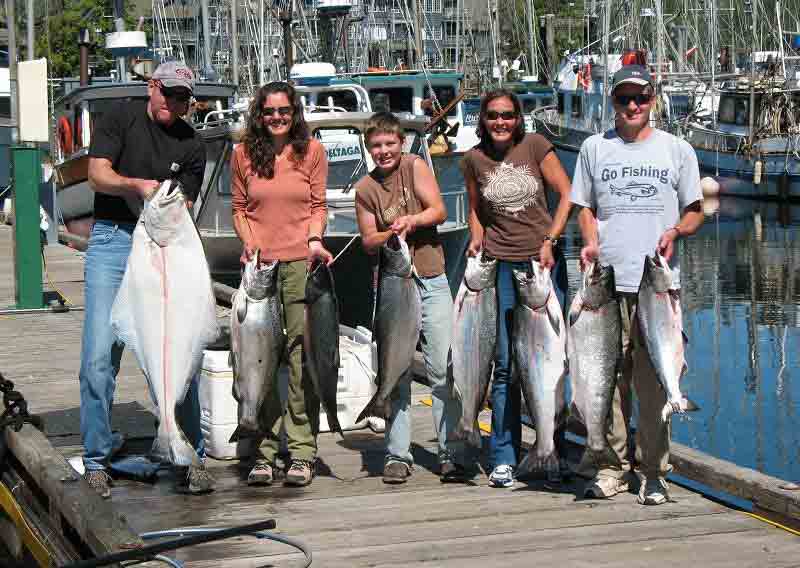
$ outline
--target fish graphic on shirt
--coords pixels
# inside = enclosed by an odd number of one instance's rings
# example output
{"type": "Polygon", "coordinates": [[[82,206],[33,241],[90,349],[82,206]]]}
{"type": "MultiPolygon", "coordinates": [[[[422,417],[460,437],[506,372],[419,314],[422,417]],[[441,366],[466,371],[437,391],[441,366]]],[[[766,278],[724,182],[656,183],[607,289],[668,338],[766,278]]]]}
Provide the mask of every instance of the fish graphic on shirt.
{"type": "Polygon", "coordinates": [[[631,182],[625,186],[617,187],[612,184],[609,185],[610,193],[613,195],[617,195],[629,197],[632,202],[638,199],[644,199],[652,197],[656,195],[658,191],[656,187],[652,184],[631,182]]]}

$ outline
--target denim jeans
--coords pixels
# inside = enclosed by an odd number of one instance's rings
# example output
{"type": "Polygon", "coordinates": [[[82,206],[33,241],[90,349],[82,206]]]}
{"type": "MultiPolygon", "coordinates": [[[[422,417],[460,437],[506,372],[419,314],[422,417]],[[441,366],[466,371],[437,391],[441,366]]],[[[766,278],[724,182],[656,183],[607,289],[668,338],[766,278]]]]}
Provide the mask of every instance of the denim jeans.
{"type": "MultiPolygon", "coordinates": [[[[513,280],[513,269],[526,269],[527,262],[517,262],[498,260],[496,286],[498,305],[498,325],[495,362],[491,391],[492,411],[492,420],[489,451],[490,461],[493,467],[504,465],[517,466],[521,440],[521,391],[515,375],[512,371],[512,346],[513,312],[518,300],[513,280]]],[[[566,294],[566,263],[562,253],[557,252],[555,265],[551,272],[551,278],[556,293],[563,310],[566,294]]]]}
{"type": "MultiPolygon", "coordinates": [[[[119,224],[109,221],[97,220],[93,226],[85,259],[85,307],[81,354],[80,383],[80,417],[82,441],[85,449],[84,465],[87,470],[96,470],[109,468],[114,441],[112,436],[111,419],[114,392],[123,348],[111,330],[110,317],[112,307],[123,278],[132,246],[132,234],[135,224],[119,224]]],[[[177,413],[179,422],[188,425],[183,430],[202,452],[202,438],[199,427],[199,402],[195,380],[184,403],[177,413]]]]}
{"type": "MultiPolygon", "coordinates": [[[[452,333],[452,317],[453,301],[446,274],[434,277],[417,279],[422,303],[421,347],[428,379],[431,387],[434,429],[438,442],[438,459],[440,463],[451,462],[460,450],[459,443],[446,441],[454,428],[460,415],[457,400],[453,397],[447,379],[447,366],[452,333]]],[[[410,406],[411,400],[411,376],[410,371],[398,384],[391,396],[392,412],[385,434],[387,455],[386,462],[401,461],[410,465],[414,462],[410,449],[412,431],[410,406]]]]}

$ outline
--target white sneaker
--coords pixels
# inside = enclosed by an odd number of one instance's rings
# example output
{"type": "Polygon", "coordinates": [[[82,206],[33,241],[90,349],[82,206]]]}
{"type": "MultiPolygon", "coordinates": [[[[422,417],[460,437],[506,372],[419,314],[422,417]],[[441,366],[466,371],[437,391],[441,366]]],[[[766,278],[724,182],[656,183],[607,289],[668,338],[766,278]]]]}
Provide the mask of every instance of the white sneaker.
{"type": "Polygon", "coordinates": [[[618,479],[614,477],[606,476],[597,477],[584,488],[584,497],[588,498],[605,499],[612,497],[619,493],[628,491],[628,482],[623,479],[618,479]]]}
{"type": "Polygon", "coordinates": [[[498,488],[511,488],[514,484],[513,468],[508,465],[497,465],[489,476],[489,485],[498,488]]]}
{"type": "Polygon", "coordinates": [[[637,500],[640,504],[647,505],[659,505],[669,501],[668,485],[663,477],[654,478],[645,480],[643,477],[637,500]]]}

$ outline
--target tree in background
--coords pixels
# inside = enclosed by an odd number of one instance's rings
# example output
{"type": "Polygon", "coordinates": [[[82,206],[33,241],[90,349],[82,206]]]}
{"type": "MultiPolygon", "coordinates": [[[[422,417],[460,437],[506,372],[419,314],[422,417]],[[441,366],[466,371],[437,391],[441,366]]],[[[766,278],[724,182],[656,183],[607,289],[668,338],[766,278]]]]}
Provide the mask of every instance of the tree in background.
{"type": "MultiPolygon", "coordinates": [[[[90,64],[92,75],[100,76],[107,75],[114,66],[114,61],[109,51],[105,49],[105,34],[114,30],[112,7],[110,0],[64,0],[62,10],[53,10],[55,3],[51,4],[51,14],[44,20],[46,25],[41,25],[37,31],[36,48],[37,56],[48,58],[51,77],[60,77],[77,76],[79,72],[79,55],[78,36],[81,29],[86,28],[90,30],[90,35],[93,45],[90,49],[90,64]]],[[[133,29],[135,23],[129,16],[131,0],[125,0],[126,18],[126,29],[133,29]]]]}

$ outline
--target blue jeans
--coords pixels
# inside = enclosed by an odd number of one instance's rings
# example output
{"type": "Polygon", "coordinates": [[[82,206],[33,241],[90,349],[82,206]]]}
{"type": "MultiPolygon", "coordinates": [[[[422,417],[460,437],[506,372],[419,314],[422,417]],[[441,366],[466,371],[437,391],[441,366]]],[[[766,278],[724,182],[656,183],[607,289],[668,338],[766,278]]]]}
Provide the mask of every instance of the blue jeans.
{"type": "MultiPolygon", "coordinates": [[[[495,361],[491,391],[492,411],[492,420],[489,453],[491,466],[507,465],[516,466],[521,442],[521,392],[515,375],[512,371],[512,347],[513,311],[518,299],[513,280],[513,269],[526,269],[527,262],[498,261],[496,286],[498,303],[498,325],[495,361]]],[[[565,301],[567,284],[566,273],[566,263],[562,253],[556,253],[556,264],[550,273],[556,294],[563,309],[565,301]]]]}
{"type": "MultiPolygon", "coordinates": [[[[132,246],[132,234],[135,224],[119,224],[109,221],[97,220],[93,226],[85,259],[85,311],[81,353],[80,384],[80,417],[82,441],[85,449],[84,465],[87,470],[101,470],[109,467],[114,443],[111,426],[111,417],[114,393],[123,347],[117,340],[111,329],[110,316],[112,307],[123,278],[132,246]]],[[[199,400],[195,380],[187,395],[186,403],[179,408],[178,420],[190,427],[183,429],[188,436],[202,452],[202,439],[199,426],[199,400]]]]}
{"type": "MultiPolygon", "coordinates": [[[[434,277],[416,279],[420,289],[422,304],[421,347],[428,379],[431,387],[434,429],[438,442],[438,459],[440,463],[452,462],[460,448],[457,442],[447,442],[448,436],[454,429],[460,414],[457,401],[452,395],[447,379],[447,366],[452,333],[452,317],[453,301],[446,274],[434,277]]],[[[391,396],[392,412],[386,431],[386,463],[398,461],[413,465],[413,458],[410,451],[411,437],[411,374],[409,373],[398,384],[391,396]]]]}

